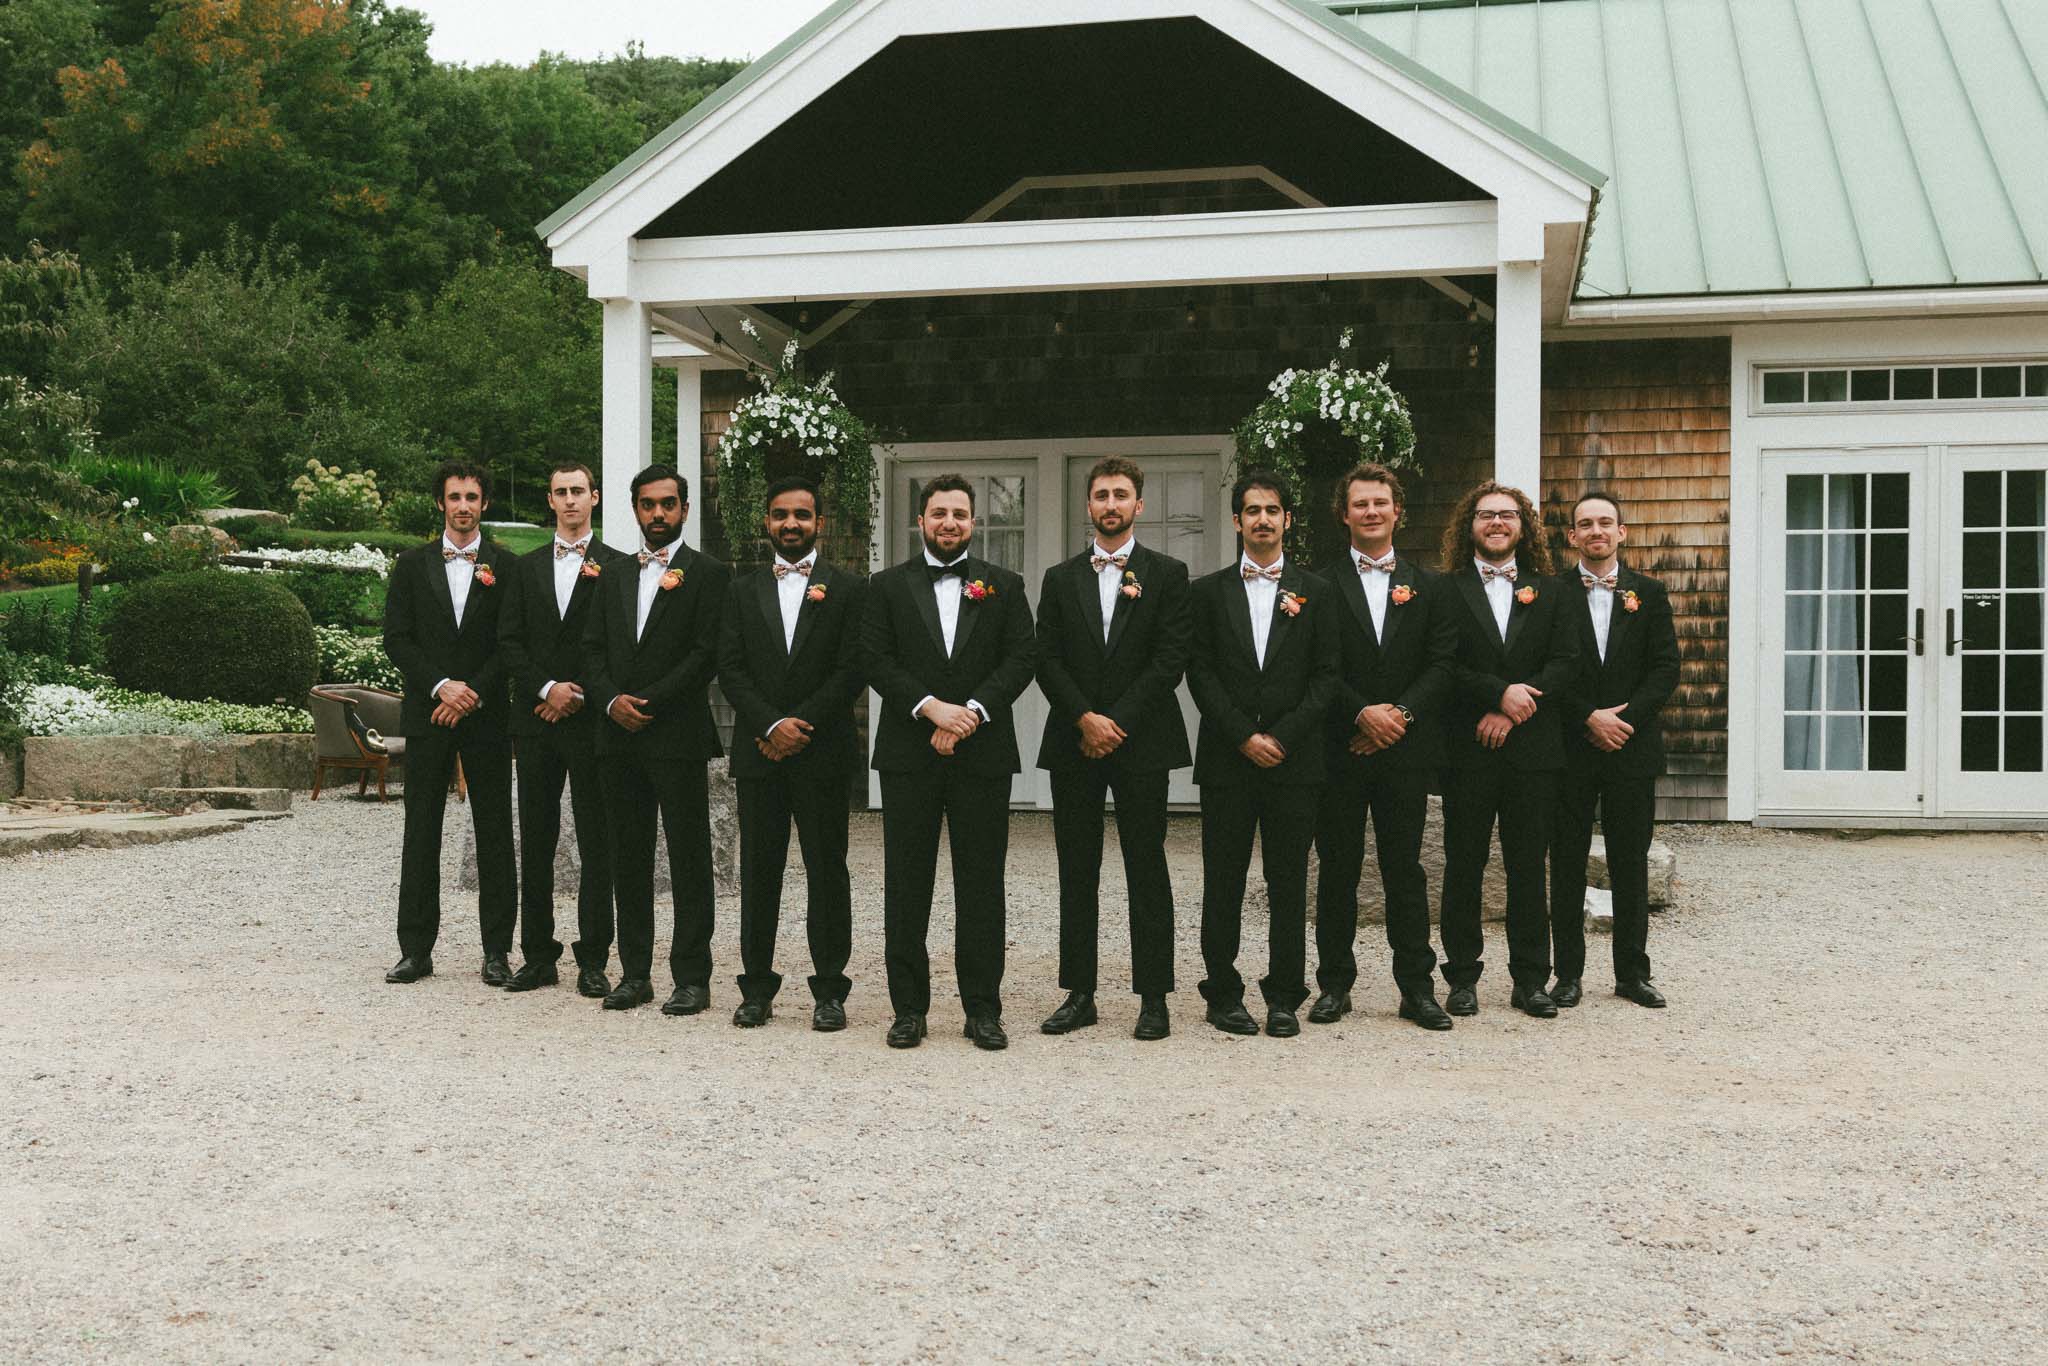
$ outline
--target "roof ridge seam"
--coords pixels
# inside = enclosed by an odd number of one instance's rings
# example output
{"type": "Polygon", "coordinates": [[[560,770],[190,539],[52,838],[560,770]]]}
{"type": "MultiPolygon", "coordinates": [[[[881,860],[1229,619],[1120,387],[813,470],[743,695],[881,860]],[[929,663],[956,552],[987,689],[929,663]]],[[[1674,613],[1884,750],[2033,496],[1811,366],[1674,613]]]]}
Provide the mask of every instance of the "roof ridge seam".
{"type": "Polygon", "coordinates": [[[1922,202],[1934,231],[1935,240],[1951,284],[1960,283],[1942,224],[1931,197],[1911,131],[1907,126],[1884,52],[1869,14],[1867,0],[1856,0],[1855,9],[1862,20],[1866,35],[1877,63],[1894,119],[1898,127],[1922,202]]]}
{"type": "Polygon", "coordinates": [[[1734,11],[1734,0],[1724,0],[1723,13],[1728,25],[1744,96],[1744,112],[1757,153],[1759,172],[1762,180],[1772,235],[1784,288],[1791,288],[1788,255],[1770,169],[1770,161],[1765,151],[1740,34],[1734,11]]]}
{"type": "MultiPolygon", "coordinates": [[[[1620,169],[1620,158],[1616,141],[1619,126],[1614,101],[1611,45],[1608,39],[1605,0],[1593,0],[1600,46],[1603,96],[1608,112],[1609,153],[1614,162],[1615,192],[1617,199],[1621,198],[1623,178],[1620,169]]],[[[1633,292],[1627,225],[1628,216],[1624,205],[1617,219],[1616,229],[1622,278],[1622,295],[1628,295],[1633,292]]]]}
{"type": "Polygon", "coordinates": [[[1714,288],[1712,274],[1707,255],[1704,228],[1700,213],[1687,123],[1676,65],[1668,7],[1661,3],[1656,6],[1664,38],[1671,103],[1678,130],[1687,198],[1695,233],[1695,240],[1701,277],[1707,293],[1712,293],[1714,288]]]}
{"type": "Polygon", "coordinates": [[[2011,197],[1999,159],[1986,134],[1983,121],[1975,100],[1956,60],[1953,46],[1934,0],[1923,0],[1940,39],[1943,52],[1970,116],[1974,133],[1992,170],[1992,176],[2020,244],[2037,276],[2042,274],[2041,259],[2035,252],[2026,227],[2011,197]]]}
{"type": "Polygon", "coordinates": [[[1811,42],[1807,34],[1804,14],[1799,0],[1789,0],[1801,47],[1802,67],[1806,72],[1827,136],[1831,163],[1867,287],[1877,287],[1855,202],[1850,193],[1826,97],[1813,62],[1811,42]]]}

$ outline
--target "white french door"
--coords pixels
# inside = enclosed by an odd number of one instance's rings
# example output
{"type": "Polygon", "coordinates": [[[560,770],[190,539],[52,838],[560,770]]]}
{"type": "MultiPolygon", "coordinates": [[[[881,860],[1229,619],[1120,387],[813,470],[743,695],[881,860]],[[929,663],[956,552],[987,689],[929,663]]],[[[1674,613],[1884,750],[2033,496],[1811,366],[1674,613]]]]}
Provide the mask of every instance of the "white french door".
{"type": "Polygon", "coordinates": [[[1887,449],[1764,452],[1763,730],[1758,763],[1760,814],[1922,818],[2048,815],[2043,732],[2044,537],[2048,531],[2048,447],[1917,446],[1887,449]]]}

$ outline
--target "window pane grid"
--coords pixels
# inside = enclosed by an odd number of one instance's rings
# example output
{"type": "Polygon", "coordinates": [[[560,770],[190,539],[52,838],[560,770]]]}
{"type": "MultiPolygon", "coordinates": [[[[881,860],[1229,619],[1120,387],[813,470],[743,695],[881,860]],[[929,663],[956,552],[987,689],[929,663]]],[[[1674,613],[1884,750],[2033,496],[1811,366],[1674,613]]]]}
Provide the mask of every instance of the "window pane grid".
{"type": "Polygon", "coordinates": [[[1961,607],[1961,769],[1966,772],[2041,772],[2044,765],[2044,674],[2048,674],[2048,657],[2044,657],[2044,594],[2041,590],[2044,526],[2042,470],[1972,471],[1965,475],[1965,525],[1984,528],[1966,535],[1966,575],[1961,607]],[[1974,558],[1968,553],[1971,540],[1978,541],[1974,558]]]}
{"type": "Polygon", "coordinates": [[[1899,771],[1905,768],[1907,716],[1905,592],[1872,591],[1874,583],[1893,577],[1886,565],[1905,539],[1903,474],[1790,475],[1787,482],[1786,636],[1784,690],[1784,765],[1788,770],[1899,771]],[[1873,524],[1901,527],[1890,535],[1871,535],[1873,524]]]}
{"type": "Polygon", "coordinates": [[[1767,407],[1822,406],[1933,402],[1962,403],[1998,403],[2048,399],[2048,357],[1961,364],[1842,367],[1778,367],[1761,370],[1761,401],[1767,407]]]}

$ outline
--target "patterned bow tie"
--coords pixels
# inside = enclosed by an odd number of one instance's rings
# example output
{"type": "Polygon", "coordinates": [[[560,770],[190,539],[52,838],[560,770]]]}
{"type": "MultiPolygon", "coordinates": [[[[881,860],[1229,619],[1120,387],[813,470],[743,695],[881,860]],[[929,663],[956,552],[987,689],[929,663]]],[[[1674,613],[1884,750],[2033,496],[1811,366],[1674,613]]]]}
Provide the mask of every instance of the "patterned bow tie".
{"type": "Polygon", "coordinates": [[[587,556],[588,538],[569,545],[556,540],[554,547],[554,557],[557,561],[571,554],[582,556],[587,556]]]}
{"type": "Polygon", "coordinates": [[[1109,555],[1097,552],[1091,554],[1091,569],[1099,574],[1104,568],[1112,566],[1121,571],[1128,563],[1129,553],[1125,552],[1109,555]]]}
{"type": "Polygon", "coordinates": [[[1282,575],[1282,565],[1276,564],[1268,568],[1262,568],[1246,560],[1241,566],[1241,573],[1244,580],[1249,581],[1263,579],[1277,583],[1282,575]]]}
{"type": "Polygon", "coordinates": [[[935,584],[944,577],[951,576],[964,578],[964,556],[949,564],[939,565],[926,562],[926,567],[930,581],[935,584]]]}
{"type": "Polygon", "coordinates": [[[453,561],[459,558],[473,564],[477,562],[477,553],[474,547],[464,550],[455,550],[444,545],[443,550],[444,563],[453,561]]]}
{"type": "Polygon", "coordinates": [[[779,581],[792,573],[807,578],[811,575],[813,562],[808,560],[795,564],[789,564],[778,559],[771,566],[774,577],[779,581]]]}
{"type": "Polygon", "coordinates": [[[640,564],[643,568],[651,561],[658,562],[666,569],[672,548],[659,551],[644,549],[636,554],[640,564]]]}
{"type": "Polygon", "coordinates": [[[1613,571],[1604,576],[1595,576],[1585,572],[1582,568],[1581,573],[1583,586],[1589,591],[1597,586],[1611,591],[1615,589],[1618,579],[1618,571],[1613,571]]]}
{"type": "Polygon", "coordinates": [[[1517,574],[1517,568],[1513,565],[1501,567],[1483,564],[1479,566],[1482,585],[1496,578],[1503,579],[1511,583],[1515,581],[1517,574]]]}
{"type": "Polygon", "coordinates": [[[1357,569],[1361,574],[1375,572],[1391,575],[1394,571],[1396,564],[1396,554],[1391,551],[1381,559],[1374,559],[1361,553],[1356,556],[1357,569]]]}

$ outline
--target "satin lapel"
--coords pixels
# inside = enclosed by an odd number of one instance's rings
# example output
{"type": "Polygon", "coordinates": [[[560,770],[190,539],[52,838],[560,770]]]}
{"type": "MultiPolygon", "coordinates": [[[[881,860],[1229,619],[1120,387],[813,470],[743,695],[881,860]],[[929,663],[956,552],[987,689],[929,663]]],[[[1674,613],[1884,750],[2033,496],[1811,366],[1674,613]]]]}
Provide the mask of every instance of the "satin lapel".
{"type": "MultiPolygon", "coordinates": [[[[1106,655],[1114,651],[1132,616],[1138,608],[1139,603],[1122,592],[1123,585],[1121,581],[1114,597],[1108,635],[1104,649],[1106,655]]],[[[1136,546],[1127,563],[1127,571],[1136,575],[1142,591],[1145,576],[1151,553],[1143,546],[1136,546]]],[[[1098,622],[1100,610],[1099,599],[1099,586],[1091,582],[1090,587],[1098,622]]],[[[1094,579],[1092,572],[1088,577],[1094,579]]]]}
{"type": "Polygon", "coordinates": [[[1533,576],[1525,576],[1513,584],[1516,596],[1512,598],[1504,646],[1505,650],[1511,651],[1520,635],[1528,618],[1538,610],[1545,587],[1555,588],[1551,584],[1540,587],[1533,582],[1533,576]],[[1538,594],[1536,600],[1525,605],[1519,596],[1525,588],[1534,588],[1538,594]]]}
{"type": "Polygon", "coordinates": [[[1252,632],[1249,599],[1246,583],[1238,569],[1234,567],[1225,590],[1226,615],[1242,648],[1245,659],[1255,673],[1259,671],[1260,666],[1252,632]]]}
{"type": "Polygon", "coordinates": [[[1470,609],[1482,624],[1487,636],[1498,646],[1504,647],[1504,642],[1497,626],[1487,597],[1476,570],[1466,568],[1457,572],[1455,576],[1459,589],[1470,609]]]}
{"type": "Polygon", "coordinates": [[[944,636],[936,604],[935,589],[926,572],[924,559],[921,555],[911,561],[907,577],[914,604],[928,629],[933,644],[941,660],[949,657],[945,647],[944,636]]]}
{"type": "MultiPolygon", "coordinates": [[[[788,657],[793,661],[802,649],[820,613],[825,608],[825,602],[812,600],[807,587],[805,595],[800,600],[799,611],[788,657]]],[[[830,566],[821,558],[814,563],[810,584],[824,588],[828,596],[837,576],[830,566]]],[[[776,604],[777,614],[773,624],[779,629],[779,600],[776,604]]],[[[772,573],[768,578],[773,583],[772,573]]]]}
{"type": "MultiPolygon", "coordinates": [[[[1339,594],[1356,620],[1368,645],[1376,652],[1383,647],[1374,634],[1369,605],[1364,592],[1362,575],[1357,572],[1355,559],[1348,553],[1342,566],[1334,570],[1332,580],[1339,594]]],[[[1392,608],[1389,604],[1388,630],[1392,624],[1392,608]]]]}
{"type": "Polygon", "coordinates": [[[1279,659],[1281,648],[1290,631],[1295,618],[1287,613],[1282,602],[1283,595],[1298,592],[1300,577],[1291,559],[1283,568],[1283,576],[1277,587],[1265,658],[1265,667],[1271,668],[1279,659]]]}
{"type": "MultiPolygon", "coordinates": [[[[573,584],[567,611],[562,615],[560,625],[567,627],[569,623],[580,619],[590,600],[604,581],[605,571],[600,564],[600,573],[595,579],[585,575],[580,567],[573,584]]],[[[554,601],[551,561],[542,561],[542,590],[546,593],[548,602],[554,601]]],[[[585,558],[584,564],[600,563],[592,558],[585,558]]]]}
{"type": "MultiPolygon", "coordinates": [[[[1575,600],[1567,605],[1576,612],[1582,606],[1584,611],[1579,611],[1578,630],[1584,655],[1598,663],[1601,659],[1598,649],[1597,633],[1592,619],[1590,590],[1585,588],[1580,574],[1576,567],[1560,580],[1570,584],[1578,590],[1581,600],[1575,600]]],[[[1610,619],[1610,643],[1612,639],[1613,621],[1610,619]]],[[[1617,602],[1615,615],[1620,614],[1617,602]]]]}
{"type": "MultiPolygon", "coordinates": [[[[646,624],[636,644],[643,646],[652,639],[672,600],[688,590],[690,564],[693,557],[678,543],[668,563],[669,572],[682,572],[683,581],[672,588],[656,588],[650,607],[646,624]]],[[[634,605],[637,615],[637,583],[634,605]]]]}
{"type": "Polygon", "coordinates": [[[962,594],[957,617],[953,658],[963,658],[969,638],[980,615],[991,609],[992,599],[976,602],[966,595],[966,586],[978,578],[986,584],[990,581],[987,564],[970,555],[963,564],[962,594]]]}
{"type": "Polygon", "coordinates": [[[1086,551],[1069,562],[1072,598],[1079,621],[1086,623],[1089,628],[1085,633],[1097,651],[1106,654],[1108,648],[1101,629],[1100,604],[1096,576],[1089,563],[1090,552],[1086,551]]]}
{"type": "Polygon", "coordinates": [[[1637,614],[1628,612],[1623,601],[1623,594],[1635,590],[1640,604],[1641,593],[1635,582],[1642,577],[1624,566],[1619,573],[1610,618],[1606,657],[1601,661],[1603,669],[1607,662],[1618,658],[1618,648],[1624,632],[1628,630],[1637,614]]]}
{"type": "MultiPolygon", "coordinates": [[[[784,649],[780,615],[779,584],[771,569],[764,569],[759,573],[757,582],[754,586],[754,594],[758,608],[762,614],[778,652],[785,661],[793,656],[793,649],[784,649]]],[[[801,630],[801,610],[798,621],[801,630]]]]}
{"type": "MultiPolygon", "coordinates": [[[[447,561],[433,558],[430,554],[427,569],[430,589],[443,610],[451,635],[459,634],[460,626],[456,618],[451,589],[448,584],[446,574],[447,561]]],[[[436,554],[440,550],[437,543],[436,554]]]]}
{"type": "Polygon", "coordinates": [[[1383,632],[1378,646],[1383,653],[1390,650],[1398,630],[1419,595],[1420,577],[1411,561],[1397,555],[1394,571],[1389,583],[1389,595],[1386,606],[1383,632]],[[1391,595],[1393,587],[1405,584],[1418,595],[1412,596],[1406,606],[1394,602],[1391,595]]]}

